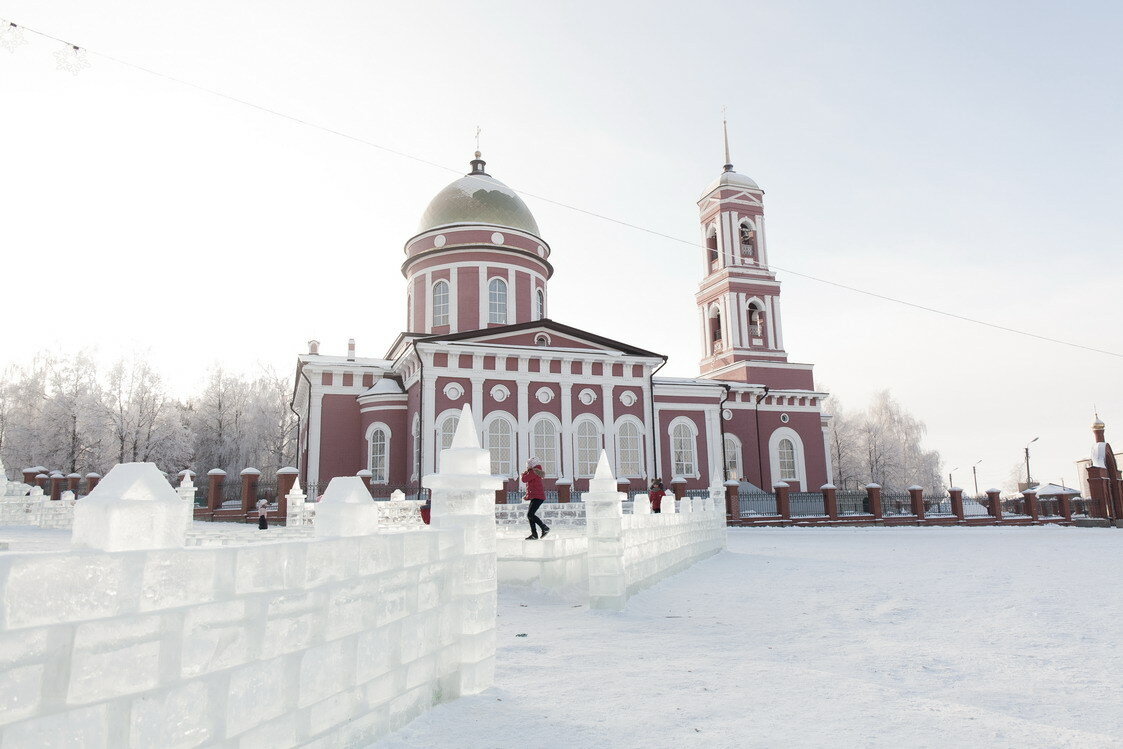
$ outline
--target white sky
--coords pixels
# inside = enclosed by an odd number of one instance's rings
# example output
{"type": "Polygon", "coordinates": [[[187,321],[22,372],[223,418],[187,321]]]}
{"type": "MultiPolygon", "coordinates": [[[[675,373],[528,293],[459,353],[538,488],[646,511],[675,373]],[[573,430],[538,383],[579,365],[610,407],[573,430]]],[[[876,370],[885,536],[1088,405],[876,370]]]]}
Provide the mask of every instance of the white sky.
{"type": "MultiPolygon", "coordinates": [[[[771,261],[777,266],[988,321],[1115,352],[1123,352],[1115,310],[1123,268],[1116,218],[1122,200],[1123,7],[1113,3],[955,2],[932,4],[877,2],[580,3],[168,2],[0,0],[0,17],[89,48],[92,68],[77,76],[55,70],[56,43],[33,36],[12,55],[0,48],[0,230],[5,298],[0,366],[26,361],[36,350],[93,347],[108,361],[123,351],[146,351],[180,394],[194,390],[211,362],[251,373],[259,363],[288,372],[310,337],[339,354],[354,336],[360,355],[381,356],[405,323],[401,249],[432,195],[468,168],[478,123],[489,172],[514,188],[690,241],[698,240],[696,199],[722,167],[720,107],[728,105],[733,163],[764,187],[771,261]],[[429,166],[112,62],[97,52],[447,167],[429,166]]],[[[1123,426],[1121,360],[944,318],[781,272],[786,343],[792,360],[816,363],[817,380],[854,408],[885,387],[929,427],[928,445],[940,450],[957,484],[972,488],[970,466],[979,459],[979,488],[1002,484],[1030,439],[1035,479],[1075,482],[1074,460],[1088,455],[1094,403],[1112,435],[1123,426]]],[[[671,356],[665,375],[696,375],[700,348],[693,295],[701,275],[700,250],[527,197],[554,256],[549,312],[554,319],[671,356]]]]}

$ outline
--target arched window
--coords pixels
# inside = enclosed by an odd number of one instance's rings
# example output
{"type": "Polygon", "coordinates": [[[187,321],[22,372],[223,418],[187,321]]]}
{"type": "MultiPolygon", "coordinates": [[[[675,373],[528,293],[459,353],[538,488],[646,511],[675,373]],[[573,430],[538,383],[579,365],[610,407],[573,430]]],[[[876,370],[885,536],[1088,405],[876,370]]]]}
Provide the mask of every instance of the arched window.
{"type": "Polygon", "coordinates": [[[437,449],[438,459],[437,466],[440,467],[439,458],[440,454],[451,446],[460,418],[460,412],[457,411],[450,414],[441,421],[437,433],[437,449]]]}
{"type": "Polygon", "coordinates": [[[686,420],[674,423],[671,432],[673,476],[678,477],[697,477],[697,466],[695,436],[695,431],[686,420]]]}
{"type": "Polygon", "coordinates": [[[624,421],[619,425],[617,445],[618,452],[617,461],[617,476],[623,476],[634,477],[642,475],[642,441],[639,428],[633,421],[624,421]]]}
{"type": "Polygon", "coordinates": [[[432,294],[432,325],[435,326],[449,325],[449,287],[448,283],[442,280],[434,284],[432,294]]]}
{"type": "Polygon", "coordinates": [[[738,480],[742,477],[741,452],[741,445],[738,439],[732,435],[726,435],[724,442],[724,451],[725,459],[726,479],[738,480]]]}
{"type": "Polygon", "coordinates": [[[777,450],[778,454],[779,470],[779,476],[781,481],[794,481],[799,479],[798,469],[796,459],[796,453],[794,444],[790,439],[784,438],[779,441],[777,450]]]}
{"type": "Polygon", "coordinates": [[[388,482],[390,438],[389,428],[383,424],[374,424],[368,433],[368,468],[371,472],[371,483],[384,484],[388,482]]]}
{"type": "Polygon", "coordinates": [[[723,338],[721,314],[719,307],[715,304],[709,309],[709,324],[711,337],[711,341],[715,344],[714,349],[720,348],[719,344],[723,338]]]}
{"type": "Polygon", "coordinates": [[[590,477],[594,475],[599,458],[601,446],[600,431],[597,424],[588,418],[578,423],[575,433],[575,451],[574,456],[576,460],[575,475],[583,477],[590,477]]]}
{"type": "Polygon", "coordinates": [[[489,323],[507,324],[507,283],[501,279],[496,278],[489,281],[489,323]]]}
{"type": "Polygon", "coordinates": [[[739,226],[739,232],[741,255],[744,259],[751,259],[755,254],[755,231],[751,223],[747,220],[741,222],[739,226]]]}
{"type": "Polygon", "coordinates": [[[763,324],[763,313],[761,307],[755,300],[748,304],[748,315],[749,331],[750,335],[757,337],[762,336],[763,324]]]}
{"type": "Polygon", "coordinates": [[[486,448],[490,451],[491,459],[491,475],[508,477],[513,475],[514,453],[514,429],[511,421],[501,416],[497,416],[490,423],[485,431],[486,448]]]}
{"type": "Polygon", "coordinates": [[[769,437],[768,450],[770,461],[770,473],[773,482],[784,481],[791,486],[793,491],[803,491],[806,483],[806,474],[803,442],[797,432],[788,425],[776,429],[769,437]]]}
{"type": "Polygon", "coordinates": [[[544,292],[541,288],[536,291],[536,321],[545,318],[545,305],[544,292]]]}
{"type": "Polygon", "coordinates": [[[711,225],[708,230],[706,241],[708,263],[710,268],[713,268],[718,259],[718,249],[716,227],[711,225]]]}
{"type": "Polygon", "coordinates": [[[552,421],[546,418],[542,418],[535,422],[532,428],[530,448],[532,455],[541,461],[544,473],[549,477],[557,477],[559,473],[558,428],[552,421]]]}

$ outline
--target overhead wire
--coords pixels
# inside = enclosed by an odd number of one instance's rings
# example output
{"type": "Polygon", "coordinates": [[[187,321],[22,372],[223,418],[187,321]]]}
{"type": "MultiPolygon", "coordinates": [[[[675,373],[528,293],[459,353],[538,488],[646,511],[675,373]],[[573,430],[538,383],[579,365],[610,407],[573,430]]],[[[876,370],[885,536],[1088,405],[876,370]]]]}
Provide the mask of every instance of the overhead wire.
{"type": "MultiPolygon", "coordinates": [[[[448,172],[462,174],[462,170],[397,149],[389,147],[326,125],[308,120],[189,81],[101,52],[89,49],[36,29],[8,21],[14,26],[38,36],[58,42],[125,67],[190,88],[227,101],[235,103],[405,159],[448,172]]],[[[795,276],[855,293],[968,323],[1047,342],[1123,359],[1122,353],[1043,335],[959,314],[820,277],[770,263],[769,269],[791,274],[795,276]]],[[[698,249],[703,249],[699,243],[531,192],[517,189],[516,193],[571,211],[698,249]]]]}

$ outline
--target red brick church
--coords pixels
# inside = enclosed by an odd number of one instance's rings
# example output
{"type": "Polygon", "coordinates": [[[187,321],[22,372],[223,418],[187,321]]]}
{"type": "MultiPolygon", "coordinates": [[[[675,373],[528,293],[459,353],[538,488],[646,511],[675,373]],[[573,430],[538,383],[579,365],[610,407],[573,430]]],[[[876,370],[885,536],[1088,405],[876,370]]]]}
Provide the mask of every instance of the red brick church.
{"type": "Polygon", "coordinates": [[[487,172],[478,151],[468,174],[441,189],[425,208],[416,234],[405,242],[402,270],[407,285],[406,326],[381,358],[357,358],[352,340],[346,355],[321,355],[317,341],[298,360],[293,404],[300,416],[300,472],[311,493],[333,477],[368,471],[374,489],[417,487],[420,477],[436,470],[441,450],[450,444],[463,404],[471,404],[483,445],[491,450],[493,474],[515,478],[530,455],[542,460],[549,490],[584,492],[604,448],[624,488],[641,489],[655,476],[693,490],[730,477],[766,489],[783,480],[795,491],[814,491],[831,480],[826,417],[820,411],[825,394],[815,390],[811,364],[789,363],[784,344],[779,283],[770,268],[761,187],[728,164],[698,201],[703,242],[697,301],[703,350],[698,378],[657,377],[667,357],[594,332],[574,328],[550,318],[549,282],[554,271],[552,251],[521,197],[487,172]]]}

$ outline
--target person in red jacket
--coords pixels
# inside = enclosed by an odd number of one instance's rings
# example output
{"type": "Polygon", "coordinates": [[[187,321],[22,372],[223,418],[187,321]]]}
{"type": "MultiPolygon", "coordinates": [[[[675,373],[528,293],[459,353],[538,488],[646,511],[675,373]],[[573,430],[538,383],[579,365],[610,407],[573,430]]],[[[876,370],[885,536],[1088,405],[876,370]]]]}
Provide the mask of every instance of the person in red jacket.
{"type": "Polygon", "coordinates": [[[541,527],[541,537],[545,537],[550,530],[537,516],[537,511],[545,499],[545,493],[543,480],[544,474],[540,461],[536,458],[530,458],[527,462],[527,467],[521,476],[521,481],[526,484],[525,498],[530,503],[527,514],[531,533],[526,540],[539,539],[538,528],[541,527]]]}
{"type": "Polygon", "coordinates": [[[653,513],[661,513],[661,501],[666,492],[664,485],[660,478],[656,478],[652,480],[649,492],[649,497],[651,508],[653,513]]]}

